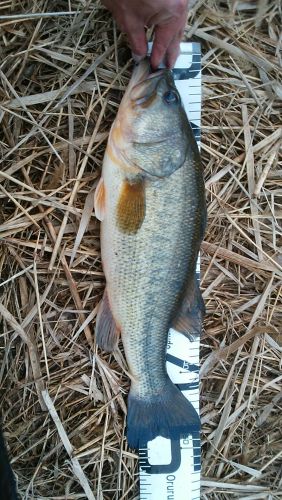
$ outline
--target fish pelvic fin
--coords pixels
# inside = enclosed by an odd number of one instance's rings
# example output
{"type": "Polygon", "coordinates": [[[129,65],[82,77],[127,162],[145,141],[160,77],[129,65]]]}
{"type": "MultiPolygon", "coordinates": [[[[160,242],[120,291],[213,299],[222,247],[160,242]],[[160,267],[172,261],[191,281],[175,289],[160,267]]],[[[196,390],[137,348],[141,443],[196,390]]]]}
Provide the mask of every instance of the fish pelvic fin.
{"type": "Polygon", "coordinates": [[[130,390],[128,401],[127,428],[127,438],[129,447],[136,449],[147,444],[147,442],[159,436],[174,440],[191,434],[200,430],[200,420],[198,415],[192,404],[188,401],[178,388],[168,378],[164,389],[161,394],[156,395],[149,399],[141,398],[137,396],[135,391],[130,390]]]}
{"type": "Polygon", "coordinates": [[[103,221],[105,214],[105,190],[104,181],[102,177],[101,177],[96,188],[94,197],[94,201],[95,215],[98,220],[103,221]]]}
{"type": "Polygon", "coordinates": [[[100,303],[99,308],[96,319],[96,329],[95,327],[96,341],[97,345],[103,350],[107,352],[112,352],[117,346],[119,340],[120,332],[117,326],[112,314],[108,297],[107,290],[105,290],[103,297],[100,303]]]}
{"type": "Polygon", "coordinates": [[[117,225],[120,231],[129,234],[136,234],[142,225],[145,215],[145,180],[141,178],[133,182],[126,180],[122,183],[118,201],[116,217],[117,225]]]}
{"type": "Polygon", "coordinates": [[[202,329],[202,324],[203,318],[205,314],[205,306],[196,277],[192,282],[187,288],[181,303],[178,311],[175,317],[172,322],[172,328],[188,337],[191,340],[200,337],[202,329]]]}

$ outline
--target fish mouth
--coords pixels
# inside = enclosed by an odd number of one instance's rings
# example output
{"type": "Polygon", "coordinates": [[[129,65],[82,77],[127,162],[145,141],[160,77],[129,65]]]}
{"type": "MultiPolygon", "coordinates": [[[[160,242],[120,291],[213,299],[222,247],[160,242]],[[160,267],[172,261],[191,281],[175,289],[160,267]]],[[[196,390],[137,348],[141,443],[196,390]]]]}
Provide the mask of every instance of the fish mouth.
{"type": "Polygon", "coordinates": [[[165,72],[169,71],[165,68],[154,71],[153,72],[150,63],[149,58],[144,58],[140,63],[136,64],[134,69],[133,72],[131,80],[132,88],[150,79],[153,79],[157,77],[165,72]]]}
{"type": "Polygon", "coordinates": [[[155,92],[160,81],[170,73],[170,71],[166,69],[160,69],[156,71],[152,72],[148,57],[146,59],[140,62],[135,68],[132,77],[132,83],[130,89],[130,99],[137,104],[142,104],[148,100],[155,92]]]}

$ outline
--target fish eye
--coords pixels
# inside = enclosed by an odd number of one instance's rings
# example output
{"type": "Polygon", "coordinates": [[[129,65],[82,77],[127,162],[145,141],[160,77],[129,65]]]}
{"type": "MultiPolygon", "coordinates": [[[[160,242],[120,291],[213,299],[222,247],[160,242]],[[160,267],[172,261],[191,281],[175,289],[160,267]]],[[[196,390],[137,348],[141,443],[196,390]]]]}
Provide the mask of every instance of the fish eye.
{"type": "Polygon", "coordinates": [[[179,98],[178,94],[174,91],[172,90],[168,90],[168,91],[164,93],[163,97],[164,101],[168,104],[174,104],[178,102],[179,102],[179,98]]]}

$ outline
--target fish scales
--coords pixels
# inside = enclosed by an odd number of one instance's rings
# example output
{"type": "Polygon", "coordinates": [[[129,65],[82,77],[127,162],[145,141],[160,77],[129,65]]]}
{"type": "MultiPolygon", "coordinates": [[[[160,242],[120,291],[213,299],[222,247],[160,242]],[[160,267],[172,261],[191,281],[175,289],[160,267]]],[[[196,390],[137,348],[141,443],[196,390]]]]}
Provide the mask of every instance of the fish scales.
{"type": "MultiPolygon", "coordinates": [[[[168,331],[172,323],[183,311],[182,305],[186,303],[184,323],[195,326],[198,334],[201,320],[202,302],[195,280],[195,269],[197,256],[205,225],[205,199],[202,169],[196,144],[189,124],[181,106],[175,110],[171,120],[175,127],[177,135],[172,131],[172,144],[167,134],[168,126],[163,133],[167,139],[163,145],[158,134],[158,127],[162,130],[162,121],[167,117],[166,110],[161,100],[163,94],[170,99],[175,98],[168,92],[177,92],[170,76],[160,74],[150,81],[145,78],[147,93],[140,95],[140,77],[143,85],[144,69],[129,90],[134,105],[132,109],[132,129],[138,131],[129,144],[124,144],[129,109],[125,110],[126,94],[112,129],[103,165],[103,212],[101,228],[101,252],[106,281],[107,300],[104,304],[106,322],[97,318],[97,342],[107,348],[113,340],[117,342],[117,333],[120,329],[131,378],[131,386],[128,403],[127,437],[131,446],[136,447],[142,442],[157,436],[176,437],[199,428],[198,416],[192,406],[172,383],[167,375],[165,357],[168,331]],[[154,105],[153,115],[159,123],[150,125],[143,110],[136,112],[136,102],[142,102],[148,100],[146,112],[154,105]],[[127,222],[130,218],[137,221],[135,226],[127,222]],[[120,223],[119,218],[124,212],[126,217],[120,223]],[[102,336],[108,334],[108,341],[104,342],[102,336]],[[170,154],[171,160],[172,169],[167,158],[170,154]],[[153,170],[159,161],[159,170],[153,170]],[[152,130],[148,136],[148,123],[152,130]],[[141,155],[137,150],[141,143],[141,155]],[[144,121],[138,124],[141,115],[144,121]],[[106,303],[110,310],[106,312],[106,303]]],[[[184,335],[196,334],[188,328],[184,335]]]]}
{"type": "Polygon", "coordinates": [[[146,189],[146,217],[142,226],[136,235],[128,235],[120,232],[116,226],[115,215],[120,185],[123,181],[122,176],[114,175],[114,167],[110,162],[103,173],[105,185],[112,185],[114,177],[117,184],[111,186],[112,198],[106,208],[106,216],[103,222],[102,232],[102,255],[107,264],[106,275],[110,301],[113,314],[122,328],[122,337],[128,364],[130,367],[134,389],[145,397],[155,393],[157,387],[162,391],[167,379],[165,364],[165,353],[169,326],[189,276],[193,278],[196,253],[197,249],[193,245],[194,239],[199,239],[200,225],[194,222],[199,212],[199,206],[202,202],[197,186],[197,177],[192,169],[188,159],[183,166],[168,178],[150,183],[146,189]],[[134,380],[138,380],[138,384],[134,384],[134,380]]]}

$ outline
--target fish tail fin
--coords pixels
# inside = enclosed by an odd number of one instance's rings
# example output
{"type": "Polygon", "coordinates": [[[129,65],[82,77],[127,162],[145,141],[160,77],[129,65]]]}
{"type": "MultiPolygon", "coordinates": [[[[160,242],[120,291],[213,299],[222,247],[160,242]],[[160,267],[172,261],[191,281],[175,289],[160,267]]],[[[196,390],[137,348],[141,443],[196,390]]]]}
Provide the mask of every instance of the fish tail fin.
{"type": "Polygon", "coordinates": [[[149,399],[138,397],[135,391],[130,390],[128,401],[127,428],[127,438],[129,446],[136,449],[158,436],[173,439],[180,439],[181,436],[186,436],[200,430],[200,420],[198,415],[192,404],[188,401],[177,387],[168,379],[162,394],[156,395],[149,399]]]}

